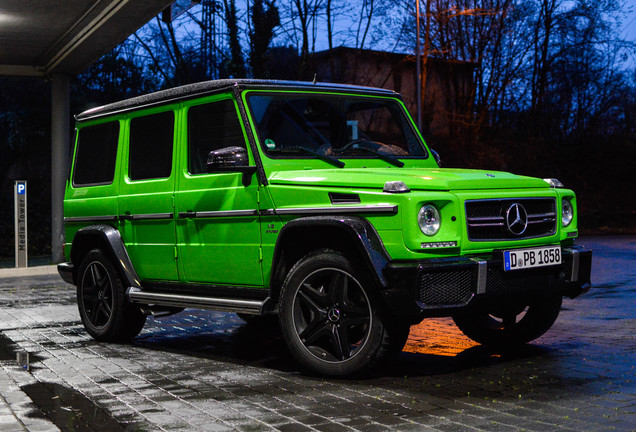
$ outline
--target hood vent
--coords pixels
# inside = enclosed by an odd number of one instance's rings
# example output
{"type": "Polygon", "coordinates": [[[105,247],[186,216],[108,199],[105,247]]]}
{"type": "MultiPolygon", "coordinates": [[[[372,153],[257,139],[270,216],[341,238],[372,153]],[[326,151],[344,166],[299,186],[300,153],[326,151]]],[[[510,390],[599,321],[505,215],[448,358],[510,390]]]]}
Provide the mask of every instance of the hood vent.
{"type": "Polygon", "coordinates": [[[330,192],[329,195],[332,204],[357,204],[361,202],[358,194],[342,193],[338,193],[330,192]]]}

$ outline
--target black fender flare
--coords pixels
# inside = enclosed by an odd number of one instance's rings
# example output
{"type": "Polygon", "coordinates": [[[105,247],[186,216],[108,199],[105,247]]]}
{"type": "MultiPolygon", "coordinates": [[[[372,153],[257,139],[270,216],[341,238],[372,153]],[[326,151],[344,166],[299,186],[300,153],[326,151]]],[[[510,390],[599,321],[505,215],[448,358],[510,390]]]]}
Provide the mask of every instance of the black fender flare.
{"type": "Polygon", "coordinates": [[[385,267],[391,259],[373,225],[367,220],[361,217],[344,215],[327,215],[323,216],[311,216],[298,218],[286,223],[281,230],[278,236],[274,251],[270,284],[270,290],[274,289],[276,282],[280,276],[277,271],[283,252],[284,244],[287,237],[299,231],[308,231],[318,228],[334,228],[342,232],[346,239],[355,245],[355,249],[360,255],[373,278],[380,288],[388,288],[388,283],[383,273],[385,267]]]}
{"type": "Polygon", "coordinates": [[[107,249],[105,252],[110,253],[113,258],[113,265],[118,268],[128,287],[132,287],[141,289],[141,282],[133,266],[120,233],[116,228],[108,225],[92,225],[80,229],[74,236],[71,248],[71,261],[78,270],[83,254],[94,247],[90,245],[98,245],[103,246],[107,249]]]}

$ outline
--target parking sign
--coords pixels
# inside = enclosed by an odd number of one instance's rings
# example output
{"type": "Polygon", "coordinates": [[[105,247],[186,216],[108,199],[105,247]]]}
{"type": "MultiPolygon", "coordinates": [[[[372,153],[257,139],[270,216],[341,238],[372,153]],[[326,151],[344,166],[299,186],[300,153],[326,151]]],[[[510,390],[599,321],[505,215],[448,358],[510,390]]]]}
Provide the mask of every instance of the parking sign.
{"type": "Polygon", "coordinates": [[[14,186],[14,198],[15,220],[15,267],[28,267],[27,240],[27,181],[15,181],[14,186]]]}

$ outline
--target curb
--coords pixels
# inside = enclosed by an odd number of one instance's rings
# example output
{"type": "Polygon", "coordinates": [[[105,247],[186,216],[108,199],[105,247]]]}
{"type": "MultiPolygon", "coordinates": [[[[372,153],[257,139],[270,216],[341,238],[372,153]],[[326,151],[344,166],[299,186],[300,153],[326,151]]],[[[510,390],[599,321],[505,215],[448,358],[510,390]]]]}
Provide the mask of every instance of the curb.
{"type": "Polygon", "coordinates": [[[0,279],[34,276],[50,276],[52,275],[59,276],[57,269],[57,265],[48,265],[44,266],[40,266],[21,268],[8,268],[0,269],[0,279]]]}

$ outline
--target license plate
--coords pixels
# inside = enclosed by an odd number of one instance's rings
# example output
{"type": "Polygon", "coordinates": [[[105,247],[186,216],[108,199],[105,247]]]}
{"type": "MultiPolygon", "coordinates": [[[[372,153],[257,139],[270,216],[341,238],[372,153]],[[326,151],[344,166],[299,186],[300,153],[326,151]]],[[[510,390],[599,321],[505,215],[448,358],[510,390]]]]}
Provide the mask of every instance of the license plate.
{"type": "Polygon", "coordinates": [[[561,250],[560,246],[547,246],[545,247],[541,247],[522,249],[508,250],[504,251],[504,270],[507,271],[549,266],[561,264],[561,250]]]}

